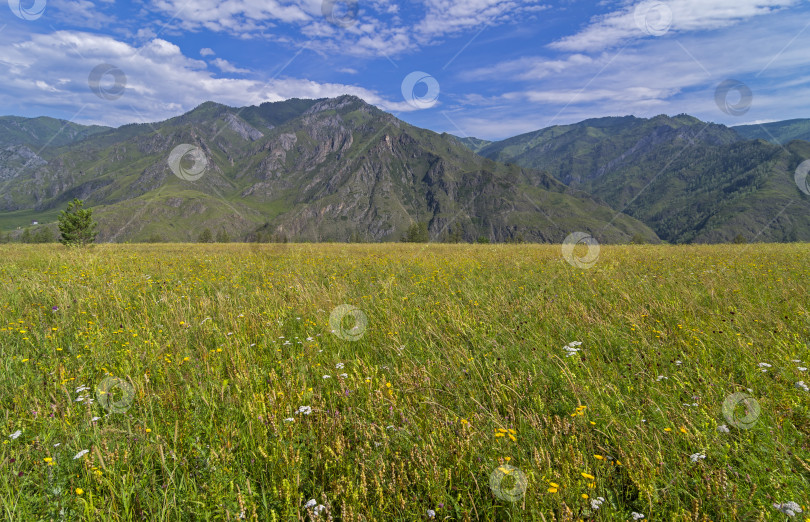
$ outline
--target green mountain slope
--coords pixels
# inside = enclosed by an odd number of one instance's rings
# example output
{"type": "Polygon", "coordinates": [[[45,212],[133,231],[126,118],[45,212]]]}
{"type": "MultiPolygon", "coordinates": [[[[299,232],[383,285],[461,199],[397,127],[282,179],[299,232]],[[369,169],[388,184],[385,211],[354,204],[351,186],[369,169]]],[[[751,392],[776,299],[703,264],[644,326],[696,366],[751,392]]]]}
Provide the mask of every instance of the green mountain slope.
{"type": "Polygon", "coordinates": [[[793,179],[796,166],[807,157],[804,142],[795,142],[786,149],[760,141],[746,141],[724,126],[702,122],[690,116],[680,115],[675,117],[660,116],[649,119],[630,117],[589,120],[573,125],[553,127],[494,143],[481,150],[483,156],[502,162],[511,162],[529,168],[545,169],[563,182],[587,192],[650,226],[661,238],[671,242],[716,242],[731,241],[739,235],[747,240],[768,241],[810,240],[810,207],[806,196],[798,190],[793,179]],[[791,212],[783,211],[789,204],[791,212]]]}
{"type": "Polygon", "coordinates": [[[0,199],[0,227],[3,214],[16,216],[32,208],[46,215],[77,196],[97,209],[101,241],[144,240],[157,235],[168,240],[194,240],[204,228],[226,232],[234,239],[251,239],[262,233],[295,240],[320,241],[368,240],[373,241],[398,240],[411,224],[418,221],[428,222],[431,238],[442,241],[452,233],[470,241],[482,236],[492,240],[560,241],[573,231],[591,232],[602,242],[626,242],[635,234],[657,242],[657,236],[641,222],[616,212],[582,191],[572,190],[544,172],[503,165],[476,155],[453,137],[413,127],[351,95],[327,100],[294,100],[239,109],[208,102],[184,115],[157,124],[128,126],[50,151],[49,159],[17,169],[9,163],[4,194],[0,199]],[[173,149],[183,143],[199,148],[208,167],[197,181],[185,181],[174,175],[167,161],[173,149]]]}
{"type": "Polygon", "coordinates": [[[84,139],[93,135],[111,130],[109,127],[97,126],[85,126],[62,120],[47,117],[29,118],[10,116],[0,117],[0,149],[12,146],[25,146],[36,152],[46,147],[55,148],[84,139]]]}
{"type": "Polygon", "coordinates": [[[777,144],[785,144],[795,140],[799,140],[810,141],[810,119],[793,119],[789,120],[755,125],[745,125],[732,127],[732,129],[746,139],[760,139],[777,144]]]}

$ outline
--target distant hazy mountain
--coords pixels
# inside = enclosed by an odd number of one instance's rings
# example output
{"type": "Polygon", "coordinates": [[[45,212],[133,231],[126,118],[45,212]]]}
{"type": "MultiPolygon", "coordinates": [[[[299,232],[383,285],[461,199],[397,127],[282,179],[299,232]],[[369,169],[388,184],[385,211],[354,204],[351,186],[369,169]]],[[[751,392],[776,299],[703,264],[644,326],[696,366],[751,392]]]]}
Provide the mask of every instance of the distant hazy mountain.
{"type": "MultiPolygon", "coordinates": [[[[482,236],[493,241],[561,241],[572,231],[592,232],[601,242],[627,242],[633,235],[657,242],[655,232],[637,220],[617,212],[585,192],[569,188],[543,171],[501,164],[478,156],[453,137],[413,127],[357,98],[346,96],[322,100],[291,100],[238,109],[208,102],[181,116],[162,122],[109,129],[72,126],[75,138],[56,143],[55,139],[40,152],[10,135],[0,155],[0,229],[31,220],[48,221],[75,196],[96,209],[102,241],[145,240],[154,237],[180,241],[195,240],[203,229],[227,232],[232,239],[249,240],[259,236],[311,241],[397,241],[414,222],[427,222],[433,240],[446,240],[451,234],[470,242],[482,236]],[[169,167],[168,160],[175,147],[186,144],[198,148],[207,168],[196,181],[182,181],[169,167]]],[[[185,159],[181,165],[193,171],[194,163],[185,159]]],[[[17,122],[26,129],[31,119],[17,122]]]]}
{"type": "Polygon", "coordinates": [[[810,119],[795,119],[790,120],[754,125],[746,125],[731,127],[737,132],[746,139],[760,139],[778,144],[785,144],[795,140],[799,140],[810,141],[810,119]]]}
{"type": "MultiPolygon", "coordinates": [[[[564,183],[587,192],[650,226],[662,239],[673,242],[730,242],[739,235],[748,240],[767,241],[810,240],[810,200],[794,183],[794,172],[799,163],[810,157],[810,142],[796,141],[784,148],[768,143],[746,140],[734,129],[703,122],[686,114],[673,117],[659,116],[649,119],[626,117],[591,119],[572,125],[551,127],[489,144],[478,153],[494,160],[547,171],[564,183]]],[[[798,124],[783,128],[798,129],[798,124]]]]}

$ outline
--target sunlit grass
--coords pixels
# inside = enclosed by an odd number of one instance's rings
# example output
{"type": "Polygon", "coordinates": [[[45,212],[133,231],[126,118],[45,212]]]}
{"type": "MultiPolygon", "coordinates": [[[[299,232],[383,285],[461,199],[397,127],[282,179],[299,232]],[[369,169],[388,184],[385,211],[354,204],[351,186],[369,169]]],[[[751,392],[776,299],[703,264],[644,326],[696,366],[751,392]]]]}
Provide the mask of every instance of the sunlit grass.
{"type": "MultiPolygon", "coordinates": [[[[807,245],[602,247],[597,264],[585,271],[565,262],[558,246],[377,245],[99,245],[84,251],[55,246],[0,246],[0,251],[0,389],[3,405],[0,433],[0,504],[7,520],[289,520],[293,519],[380,520],[629,520],[635,511],[650,520],[787,519],[772,504],[796,501],[807,512],[810,487],[810,394],[795,383],[808,380],[810,250],[807,245]],[[761,412],[748,430],[724,418],[723,401],[737,391],[755,398],[761,412]],[[368,319],[366,330],[347,317],[333,334],[329,315],[341,304],[355,305],[368,319]],[[97,393],[100,385],[111,392],[112,400],[97,393]],[[122,413],[103,408],[112,401],[122,413]]],[[[744,419],[749,412],[739,404],[732,420],[744,419]]]]}

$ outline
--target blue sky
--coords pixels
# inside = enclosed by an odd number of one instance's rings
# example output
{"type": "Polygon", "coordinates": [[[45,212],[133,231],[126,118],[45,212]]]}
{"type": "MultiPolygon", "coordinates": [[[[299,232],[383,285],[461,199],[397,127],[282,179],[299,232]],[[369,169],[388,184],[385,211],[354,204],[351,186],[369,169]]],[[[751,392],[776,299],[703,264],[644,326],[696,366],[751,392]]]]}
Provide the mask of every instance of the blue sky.
{"type": "Polygon", "coordinates": [[[0,9],[0,115],[47,116],[79,122],[111,125],[162,120],[183,113],[208,100],[238,107],[294,97],[317,98],[353,93],[410,123],[444,133],[498,139],[556,124],[572,123],[593,117],[631,114],[644,117],[683,113],[730,125],[810,116],[810,4],[797,0],[668,0],[618,1],[416,0],[412,2],[307,0],[146,0],[123,3],[106,0],[11,0],[0,9]],[[728,79],[736,80],[735,88],[716,91],[728,79]],[[95,69],[96,86],[88,80],[95,69]]]}

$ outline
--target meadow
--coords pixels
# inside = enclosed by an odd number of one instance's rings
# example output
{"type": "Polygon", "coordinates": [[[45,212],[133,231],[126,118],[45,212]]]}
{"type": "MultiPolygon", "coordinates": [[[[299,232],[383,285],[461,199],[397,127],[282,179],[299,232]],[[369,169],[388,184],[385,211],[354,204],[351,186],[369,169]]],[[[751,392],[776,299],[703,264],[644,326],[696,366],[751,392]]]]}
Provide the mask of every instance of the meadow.
{"type": "Polygon", "coordinates": [[[56,245],[0,245],[0,440],[0,517],[6,520],[252,520],[256,521],[581,520],[810,520],[810,392],[810,346],[810,247],[806,244],[695,246],[604,246],[592,268],[578,268],[565,261],[559,245],[245,245],[102,245],[80,250],[56,245]]]}

